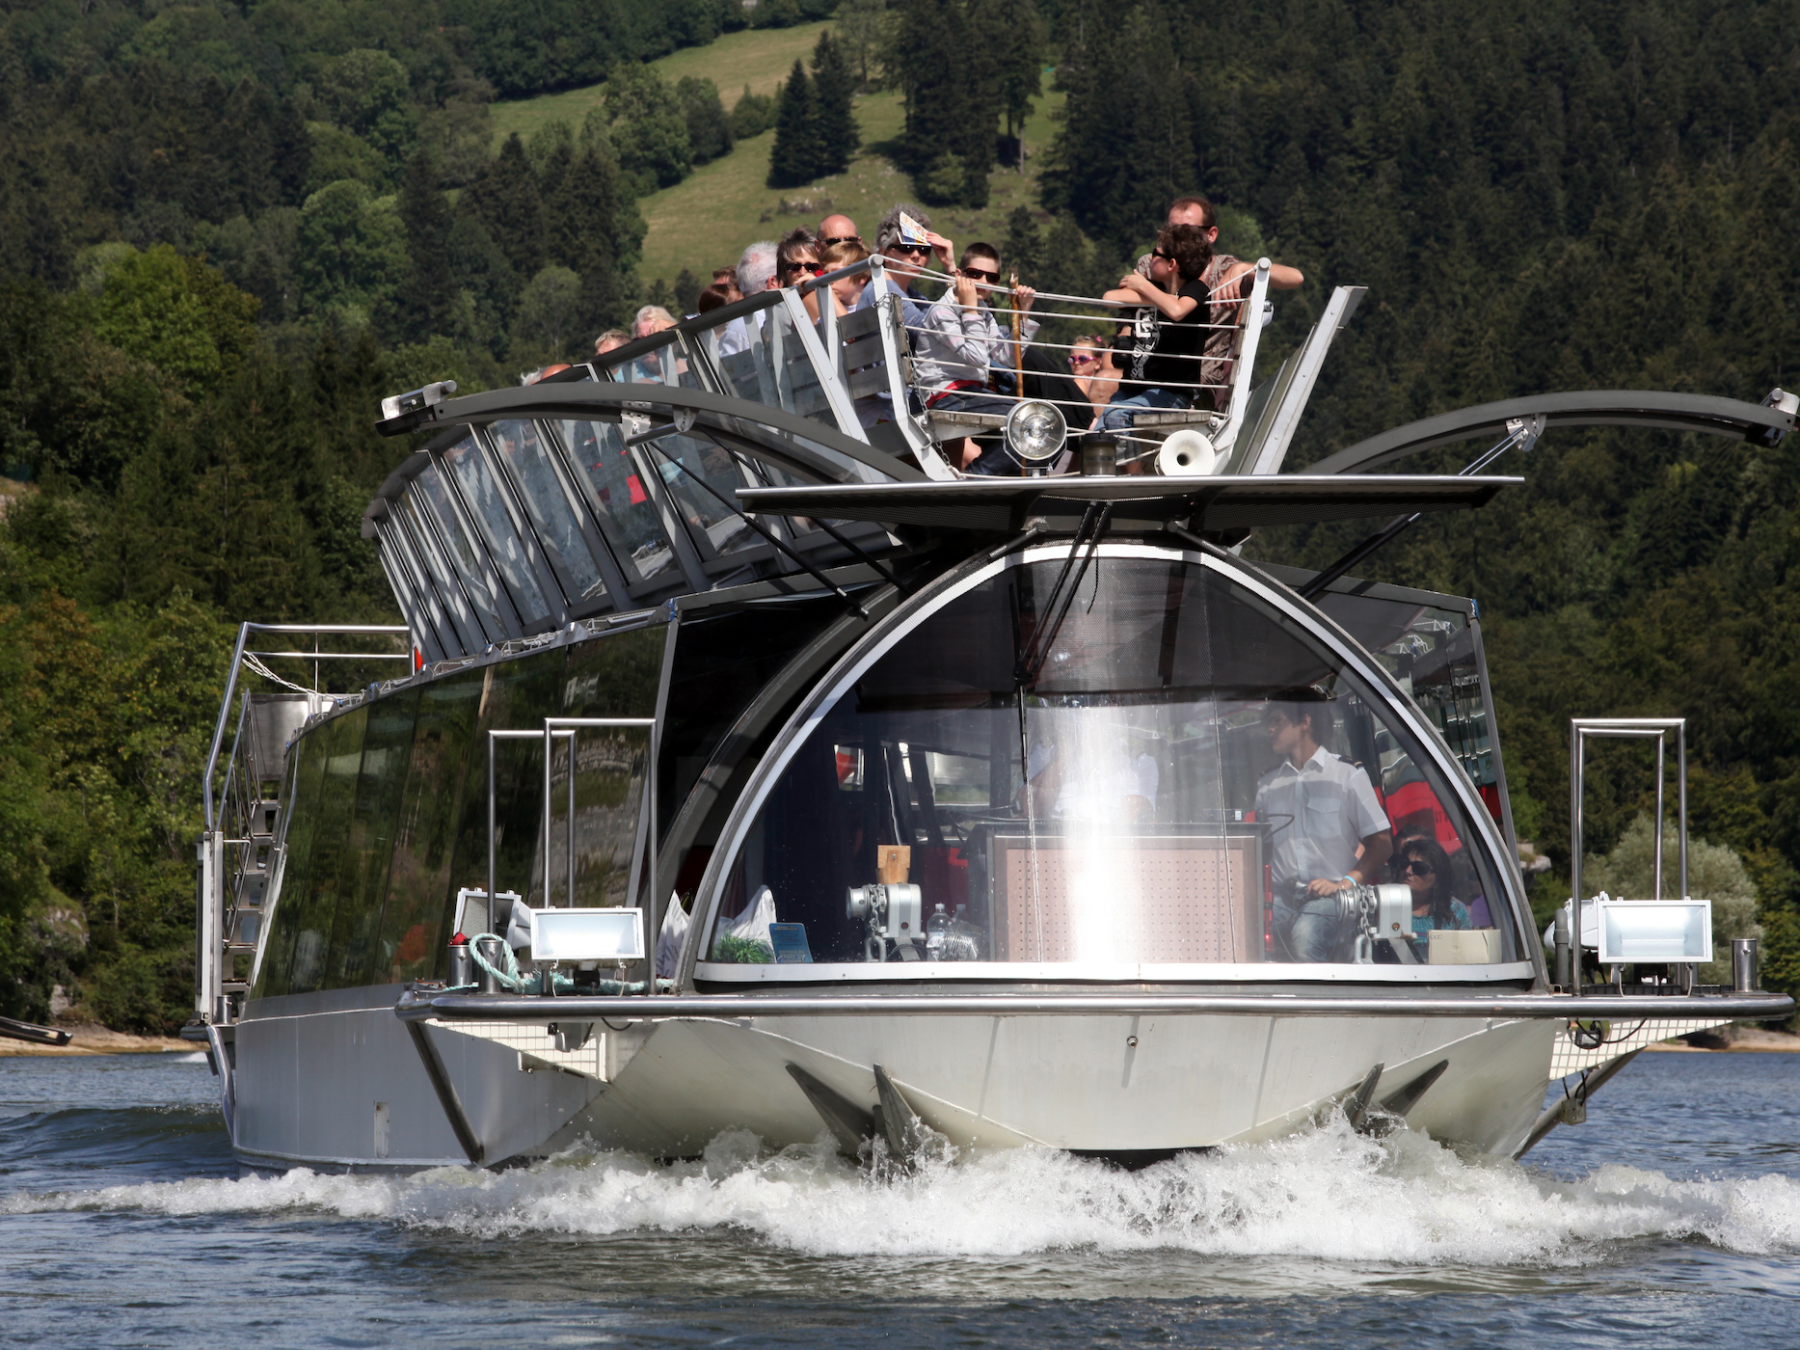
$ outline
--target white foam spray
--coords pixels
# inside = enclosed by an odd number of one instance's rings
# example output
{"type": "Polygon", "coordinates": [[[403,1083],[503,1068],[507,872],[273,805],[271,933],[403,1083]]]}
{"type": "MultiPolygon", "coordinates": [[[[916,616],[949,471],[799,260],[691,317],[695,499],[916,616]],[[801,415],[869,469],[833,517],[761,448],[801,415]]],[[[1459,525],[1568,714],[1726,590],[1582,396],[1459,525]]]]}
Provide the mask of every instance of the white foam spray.
{"type": "Polygon", "coordinates": [[[1800,1182],[1781,1176],[1683,1180],[1613,1164],[1575,1181],[1558,1180],[1504,1160],[1470,1159],[1404,1130],[1380,1142],[1357,1136],[1339,1121],[1315,1132],[1272,1143],[1181,1157],[1133,1174],[1044,1149],[1007,1151],[924,1167],[914,1176],[878,1182],[819,1144],[772,1153],[742,1131],[721,1135],[699,1161],[667,1166],[619,1153],[580,1148],[533,1166],[496,1173],[444,1168],[404,1177],[322,1175],[301,1168],[280,1176],[135,1185],[0,1197],[0,1214],[70,1210],[174,1215],[288,1213],[383,1221],[489,1239],[536,1231],[598,1236],[732,1230],[807,1256],[1000,1257],[1066,1250],[1109,1252],[1168,1250],[1223,1257],[1278,1256],[1405,1265],[1577,1265],[1603,1259],[1607,1244],[1634,1239],[1702,1240],[1728,1250],[1756,1254],[1800,1252],[1800,1182]]]}

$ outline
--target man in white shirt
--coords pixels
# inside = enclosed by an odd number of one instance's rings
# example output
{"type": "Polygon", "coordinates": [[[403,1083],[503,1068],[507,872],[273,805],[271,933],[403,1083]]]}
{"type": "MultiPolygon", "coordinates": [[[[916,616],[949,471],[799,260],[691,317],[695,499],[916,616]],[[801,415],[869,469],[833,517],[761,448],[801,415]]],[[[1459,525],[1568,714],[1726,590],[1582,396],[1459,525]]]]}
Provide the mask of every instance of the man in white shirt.
{"type": "Polygon", "coordinates": [[[1272,749],[1283,761],[1260,780],[1255,801],[1256,819],[1270,824],[1270,862],[1275,911],[1275,934],[1288,960],[1312,962],[1336,960],[1342,934],[1338,893],[1350,886],[1374,883],[1392,851],[1391,827],[1365,771],[1326,749],[1322,742],[1330,739],[1332,722],[1328,696],[1315,687],[1305,686],[1275,692],[1266,705],[1263,718],[1272,749]]]}

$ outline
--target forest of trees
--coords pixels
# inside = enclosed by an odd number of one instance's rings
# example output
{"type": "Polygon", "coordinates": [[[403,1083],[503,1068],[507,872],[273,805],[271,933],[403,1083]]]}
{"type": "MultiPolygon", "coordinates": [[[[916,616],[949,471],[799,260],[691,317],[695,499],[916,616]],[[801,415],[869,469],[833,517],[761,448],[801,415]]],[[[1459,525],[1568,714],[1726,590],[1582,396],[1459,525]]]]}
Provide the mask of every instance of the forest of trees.
{"type": "MultiPolygon", "coordinates": [[[[825,13],[823,2],[422,0],[317,5],[52,0],[0,14],[0,806],[0,1012],[45,1016],[53,984],[114,1025],[169,1028],[187,1003],[199,767],[236,621],[391,620],[395,611],[357,522],[369,494],[409,447],[371,433],[380,396],[444,376],[487,387],[577,346],[640,300],[641,196],[780,120],[774,101],[650,78],[639,62],[750,20],[782,24],[825,13]],[[608,77],[608,99],[589,121],[493,145],[487,102],[608,77]]],[[[833,23],[842,68],[904,94],[907,124],[892,154],[932,203],[981,204],[1034,97],[1054,87],[1068,96],[1053,142],[1029,147],[1043,200],[1013,213],[1003,246],[1039,287],[1091,292],[1147,244],[1172,195],[1199,189],[1220,204],[1223,248],[1300,266],[1307,286],[1280,299],[1265,348],[1281,355],[1342,283],[1371,288],[1329,361],[1289,465],[1304,465],[1384,427],[1474,402],[1561,388],[1679,389],[1753,399],[1800,380],[1800,0],[1676,0],[1499,7],[1468,0],[1225,0],[1205,6],[1136,0],[1103,13],[1061,0],[844,0],[833,23]]],[[[1581,713],[1687,715],[1695,834],[1741,857],[1756,890],[1770,984],[1800,992],[1800,437],[1773,448],[1641,430],[1553,431],[1531,455],[1498,466],[1528,480],[1481,513],[1425,520],[1370,561],[1367,575],[1480,599],[1516,816],[1555,868],[1533,887],[1546,909],[1567,877],[1567,717],[1581,713]]],[[[1589,802],[1589,850],[1611,852],[1650,797],[1645,756],[1620,746],[1601,755],[1589,802]]],[[[1252,553],[1322,566],[1360,536],[1353,526],[1266,532],[1252,553]]],[[[1421,456],[1406,468],[1459,468],[1470,448],[1421,456]]]]}

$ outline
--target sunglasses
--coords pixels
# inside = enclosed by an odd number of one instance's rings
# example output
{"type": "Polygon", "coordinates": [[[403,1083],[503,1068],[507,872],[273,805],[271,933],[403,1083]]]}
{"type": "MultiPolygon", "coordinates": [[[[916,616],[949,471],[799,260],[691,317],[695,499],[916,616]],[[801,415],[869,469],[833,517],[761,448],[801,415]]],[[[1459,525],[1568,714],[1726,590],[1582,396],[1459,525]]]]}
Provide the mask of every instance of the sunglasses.
{"type": "Polygon", "coordinates": [[[816,276],[824,270],[814,260],[798,260],[787,265],[783,270],[785,275],[796,275],[802,273],[809,273],[816,276]]]}
{"type": "Polygon", "coordinates": [[[963,275],[977,281],[990,284],[998,283],[1000,276],[1000,272],[974,268],[962,268],[963,275]]]}
{"type": "Polygon", "coordinates": [[[1409,874],[1419,876],[1430,876],[1435,874],[1435,868],[1429,863],[1422,860],[1408,859],[1401,868],[1402,874],[1409,874]]]}
{"type": "Polygon", "coordinates": [[[1150,257],[1167,261],[1174,261],[1173,256],[1169,253],[1160,249],[1152,249],[1150,257]]]}
{"type": "Polygon", "coordinates": [[[925,257],[930,251],[929,245],[909,244],[897,244],[892,247],[891,251],[916,257],[925,257]]]}
{"type": "Polygon", "coordinates": [[[1072,354],[1068,357],[1068,363],[1072,365],[1079,365],[1094,364],[1099,362],[1100,358],[1094,355],[1072,354]]]}
{"type": "Polygon", "coordinates": [[[824,246],[829,247],[846,243],[860,242],[860,236],[853,235],[849,236],[825,237],[820,241],[824,246]]]}

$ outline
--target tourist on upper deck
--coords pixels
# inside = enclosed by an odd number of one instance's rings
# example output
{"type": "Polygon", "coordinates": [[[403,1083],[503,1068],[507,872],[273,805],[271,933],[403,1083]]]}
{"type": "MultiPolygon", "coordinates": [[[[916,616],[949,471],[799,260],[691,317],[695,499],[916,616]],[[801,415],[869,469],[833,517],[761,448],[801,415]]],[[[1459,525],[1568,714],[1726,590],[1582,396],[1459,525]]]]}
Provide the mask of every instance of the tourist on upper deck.
{"type": "MultiPolygon", "coordinates": [[[[1215,251],[1203,277],[1214,305],[1214,320],[1221,324],[1238,324],[1240,317],[1237,304],[1223,305],[1218,302],[1240,301],[1248,295],[1255,264],[1215,251]]],[[[1200,383],[1217,387],[1209,391],[1213,406],[1222,410],[1227,400],[1222,386],[1229,385],[1236,334],[1231,328],[1209,329],[1205,340],[1200,383]]],[[[1170,208],[1167,224],[1193,225],[1205,231],[1209,246],[1216,245],[1219,231],[1214,206],[1205,198],[1194,194],[1177,198],[1170,208]]],[[[1269,289],[1282,290],[1296,289],[1304,283],[1304,275],[1296,268],[1272,263],[1269,275],[1269,289]]]]}
{"type": "MultiPolygon", "coordinates": [[[[778,248],[778,280],[782,287],[796,287],[820,274],[824,270],[819,263],[817,243],[812,235],[802,227],[783,237],[778,248]]],[[[802,299],[810,316],[816,324],[819,317],[817,288],[802,291],[802,299]]]]}
{"type": "Polygon", "coordinates": [[[630,340],[630,336],[622,329],[614,328],[605,331],[596,339],[595,350],[597,356],[606,354],[624,345],[630,340]]]}
{"type": "Polygon", "coordinates": [[[697,298],[695,314],[702,315],[731,303],[731,295],[723,285],[715,282],[702,290],[697,298]]]}
{"type": "Polygon", "coordinates": [[[642,338],[674,328],[677,322],[673,315],[665,308],[659,305],[647,304],[639,309],[634,318],[632,334],[633,338],[642,338]]]}
{"type": "Polygon", "coordinates": [[[1151,277],[1129,272],[1104,298],[1113,302],[1140,305],[1128,365],[1093,434],[1114,435],[1133,426],[1137,415],[1148,410],[1181,410],[1193,406],[1200,381],[1200,357],[1212,308],[1202,276],[1211,256],[1205,231],[1189,225],[1164,226],[1151,257],[1151,277]]]}
{"type": "MultiPolygon", "coordinates": [[[[825,274],[852,266],[867,259],[870,255],[868,250],[858,239],[822,246],[819,256],[820,267],[825,274]]],[[[861,274],[840,278],[831,283],[830,288],[834,294],[838,314],[844,314],[855,308],[870,279],[866,271],[861,274]]]]}
{"type": "MultiPolygon", "coordinates": [[[[882,218],[877,229],[875,247],[887,263],[885,291],[900,298],[905,326],[914,332],[923,326],[924,308],[930,301],[911,284],[926,258],[935,253],[944,271],[952,271],[954,249],[950,240],[930,230],[930,217],[917,208],[906,204],[896,204],[882,218]]],[[[880,297],[876,287],[867,287],[858,303],[858,309],[871,308],[880,297]]]]}
{"type": "MultiPolygon", "coordinates": [[[[1003,331],[986,297],[1002,290],[1000,256],[992,244],[973,243],[963,252],[951,290],[925,312],[923,330],[914,336],[913,386],[928,410],[1007,415],[1015,404],[988,391],[996,371],[1013,371],[1018,355],[1010,336],[1003,331]]],[[[983,455],[972,440],[964,440],[960,457],[963,468],[979,473],[1016,473],[1019,465],[998,445],[983,455]]],[[[1020,286],[1010,289],[1011,305],[1026,315],[1036,295],[1032,288],[1020,286]]],[[[1021,329],[1022,340],[1029,341],[1039,328],[1036,321],[1025,317],[1021,329]]]]}
{"type": "Polygon", "coordinates": [[[1311,962],[1338,960],[1344,931],[1337,894],[1348,886],[1374,884],[1394,849],[1389,823],[1366,771],[1329,750],[1335,735],[1329,695],[1315,686],[1300,686],[1272,692],[1263,710],[1263,724],[1280,763],[1260,780],[1254,802],[1255,819],[1270,826],[1269,866],[1274,903],[1274,935],[1285,960],[1311,962]]]}
{"type": "Polygon", "coordinates": [[[721,288],[726,297],[728,303],[741,300],[743,296],[738,284],[738,271],[734,265],[715,269],[713,276],[713,285],[721,288]]]}
{"type": "MultiPolygon", "coordinates": [[[[1103,412],[1117,389],[1122,372],[1116,362],[1110,339],[1086,335],[1077,337],[1065,360],[1074,384],[1093,409],[1094,417],[1103,412]]],[[[1069,420],[1074,421],[1075,414],[1071,412],[1069,420]]]]}
{"type": "Polygon", "coordinates": [[[822,249],[840,244],[853,243],[862,246],[862,240],[852,219],[842,214],[831,214],[821,220],[816,236],[818,245],[822,249]]]}
{"type": "MultiPolygon", "coordinates": [[[[777,243],[764,239],[751,244],[743,251],[736,269],[738,284],[744,296],[749,297],[779,286],[777,274],[777,243]]],[[[718,355],[725,357],[747,350],[750,345],[750,337],[744,317],[740,316],[727,325],[718,342],[718,355]]]]}

